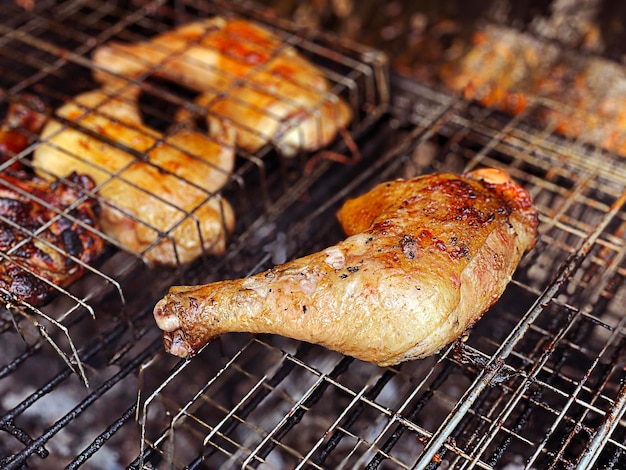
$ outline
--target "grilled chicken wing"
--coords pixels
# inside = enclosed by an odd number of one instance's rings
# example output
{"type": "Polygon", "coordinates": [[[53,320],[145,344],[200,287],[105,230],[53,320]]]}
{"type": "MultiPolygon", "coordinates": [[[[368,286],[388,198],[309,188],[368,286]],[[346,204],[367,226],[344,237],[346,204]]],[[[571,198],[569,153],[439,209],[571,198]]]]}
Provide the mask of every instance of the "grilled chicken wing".
{"type": "MultiPolygon", "coordinates": [[[[129,44],[114,42],[106,44],[95,51],[93,59],[98,68],[95,72],[96,81],[116,90],[129,77],[135,78],[151,74],[186,86],[201,93],[195,104],[204,109],[200,114],[216,115],[229,120],[237,129],[237,146],[252,152],[271,141],[284,155],[292,155],[299,150],[315,150],[328,144],[335,136],[338,130],[346,127],[351,118],[350,108],[331,89],[330,85],[320,70],[301,56],[297,51],[267,29],[244,20],[217,17],[184,25],[155,37],[148,41],[129,44]]],[[[183,110],[178,119],[193,118],[193,110],[183,110]]]]}
{"type": "Polygon", "coordinates": [[[345,203],[337,216],[349,237],[336,245],[245,279],[221,281],[209,285],[172,287],[167,295],[155,305],[154,314],[158,326],[164,331],[164,345],[170,353],[180,356],[192,355],[213,338],[227,332],[273,333],[318,344],[351,356],[381,365],[389,365],[433,354],[463,333],[499,298],[524,252],[533,246],[537,232],[537,213],[527,192],[499,170],[482,169],[464,175],[439,174],[381,184],[365,195],[345,203]]]}
{"type": "Polygon", "coordinates": [[[131,95],[112,97],[102,90],[94,90],[80,95],[56,111],[57,116],[72,123],[71,127],[51,119],[42,132],[42,145],[38,147],[34,155],[33,164],[40,175],[46,177],[63,176],[75,171],[90,175],[96,182],[99,195],[103,198],[100,221],[104,231],[128,249],[141,254],[149,261],[164,264],[173,264],[189,262],[203,253],[220,254],[224,251],[227,235],[233,228],[234,216],[231,206],[215,194],[227,181],[234,164],[234,132],[220,120],[214,118],[215,137],[211,138],[195,130],[181,129],[164,135],[142,124],[137,104],[131,95]]]}

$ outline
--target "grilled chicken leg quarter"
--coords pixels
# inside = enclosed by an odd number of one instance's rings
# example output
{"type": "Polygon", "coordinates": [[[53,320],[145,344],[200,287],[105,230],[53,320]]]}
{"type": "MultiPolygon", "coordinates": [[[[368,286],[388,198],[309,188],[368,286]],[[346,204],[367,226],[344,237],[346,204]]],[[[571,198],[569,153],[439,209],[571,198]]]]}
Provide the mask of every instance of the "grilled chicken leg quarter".
{"type": "Polygon", "coordinates": [[[154,309],[155,320],[164,333],[164,345],[170,353],[183,357],[192,355],[218,335],[229,332],[273,333],[321,345],[350,356],[384,366],[432,355],[458,337],[482,315],[502,294],[522,256],[536,241],[538,216],[528,193],[500,170],[480,169],[463,175],[439,174],[381,184],[363,196],[346,202],[337,215],[349,238],[334,246],[244,279],[216,282],[208,285],[173,287],[154,309]]]}

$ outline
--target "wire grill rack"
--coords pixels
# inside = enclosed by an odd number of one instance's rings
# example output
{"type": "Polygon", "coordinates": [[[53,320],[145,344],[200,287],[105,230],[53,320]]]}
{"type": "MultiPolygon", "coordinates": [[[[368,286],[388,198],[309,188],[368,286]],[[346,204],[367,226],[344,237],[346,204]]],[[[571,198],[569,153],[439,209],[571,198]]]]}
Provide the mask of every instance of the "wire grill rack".
{"type": "MultiPolygon", "coordinates": [[[[350,167],[323,161],[305,176],[306,155],[282,160],[269,146],[256,155],[243,154],[223,194],[235,203],[238,221],[226,254],[170,269],[149,268],[140,257],[112,247],[93,271],[41,308],[13,302],[2,311],[0,383],[5,392],[0,400],[0,465],[4,468],[279,468],[626,468],[624,363],[626,343],[623,306],[626,293],[624,249],[626,174],[625,158],[558,134],[533,122],[532,109],[556,104],[538,99],[514,118],[467,102],[433,87],[394,77],[388,96],[384,58],[371,50],[348,44],[334,44],[316,31],[300,31],[248,3],[166,2],[135,3],[44,0],[27,12],[11,4],[0,5],[0,96],[5,103],[25,91],[41,93],[54,107],[77,92],[93,87],[89,52],[111,38],[147,37],[193,15],[232,11],[274,27],[329,71],[354,80],[343,92],[356,90],[358,119],[351,130],[361,149],[362,161],[350,167]],[[202,282],[254,273],[277,262],[329,246],[343,237],[332,215],[345,198],[359,194],[379,181],[437,171],[463,171],[482,166],[503,168],[530,191],[540,212],[540,240],[521,264],[503,297],[464,338],[431,358],[384,369],[311,345],[273,336],[234,334],[214,340],[192,361],[180,361],[164,353],[150,310],[170,284],[202,282]]],[[[181,104],[181,90],[147,91],[160,102],[144,111],[156,127],[168,119],[168,106],[181,104]]],[[[32,147],[13,157],[28,166],[32,147]]],[[[332,148],[346,151],[339,141],[332,148]]]]}
{"type": "MultiPolygon", "coordinates": [[[[6,106],[33,94],[41,97],[52,110],[72,100],[79,93],[100,87],[92,77],[94,67],[90,58],[94,48],[112,39],[130,42],[147,38],[183,22],[220,14],[246,17],[267,25],[263,10],[232,6],[228,10],[216,3],[176,3],[175,7],[162,2],[136,4],[70,1],[37,3],[32,11],[23,11],[13,4],[4,6],[6,22],[0,23],[1,57],[0,97],[6,106]],[[54,14],[47,13],[53,7],[54,14]]],[[[110,235],[99,233],[110,248],[95,266],[86,266],[89,275],[67,289],[53,285],[58,296],[46,306],[29,305],[4,292],[9,304],[4,329],[19,325],[20,330],[34,329],[34,337],[43,336],[87,384],[87,375],[78,354],[84,334],[80,329],[86,314],[94,318],[132,312],[137,282],[153,283],[156,291],[163,292],[172,279],[199,270],[218,273],[227,258],[209,262],[209,255],[194,263],[177,264],[171,269],[150,269],[145,262],[151,251],[164,245],[172,248],[179,260],[174,232],[186,223],[190,232],[196,227],[196,215],[190,208],[179,207],[162,196],[147,192],[148,198],[163,211],[173,209],[180,219],[169,221],[170,228],[165,231],[132,214],[126,215],[131,222],[149,231],[154,239],[138,252],[131,251],[110,235]]],[[[254,153],[238,151],[236,167],[219,192],[202,189],[186,179],[183,184],[187,191],[203,192],[203,206],[227,196],[237,215],[231,254],[281,205],[289,204],[328,167],[325,163],[304,179],[305,154],[290,159],[282,158],[269,143],[254,153]]],[[[99,145],[109,146],[112,158],[121,154],[141,162],[142,154],[129,147],[129,142],[118,142],[86,123],[90,116],[106,119],[108,124],[124,128],[138,139],[153,141],[150,151],[171,145],[166,127],[173,125],[173,113],[192,99],[193,92],[168,84],[145,80],[138,103],[144,123],[152,127],[152,131],[138,130],[107,116],[100,108],[81,107],[85,117],[75,121],[59,119],[59,130],[15,155],[9,155],[2,168],[19,163],[29,171],[36,169],[45,175],[48,170],[30,160],[31,153],[44,149],[58,151],[58,155],[83,168],[94,163],[86,163],[82,151],[87,144],[70,147],[71,140],[53,140],[74,130],[99,145]]],[[[386,109],[388,90],[384,56],[370,49],[343,43],[331,47],[325,39],[315,37],[315,33],[299,34],[284,24],[271,27],[284,41],[318,64],[323,74],[333,85],[332,90],[348,102],[354,116],[349,131],[356,138],[376,121],[386,109]]],[[[106,169],[107,175],[89,196],[98,199],[102,210],[111,204],[98,196],[98,190],[117,180],[125,182],[127,165],[116,169],[106,169]]],[[[134,192],[141,197],[149,190],[135,186],[134,192]]],[[[335,151],[346,152],[341,142],[336,142],[335,151]]],[[[123,182],[129,190],[133,183],[123,182]]],[[[58,217],[68,216],[57,211],[58,217]]]]}
{"type": "MultiPolygon", "coordinates": [[[[312,346],[274,337],[229,335],[210,343],[197,360],[179,363],[166,378],[141,388],[140,421],[144,438],[143,457],[149,461],[157,454],[177,468],[588,468],[620,468],[624,463],[624,319],[620,309],[624,293],[624,168],[622,158],[537,128],[523,115],[512,118],[407,80],[394,80],[391,125],[394,137],[384,153],[333,195],[336,202],[384,179],[433,171],[461,171],[484,165],[506,169],[531,192],[540,211],[540,242],[523,261],[505,295],[463,339],[430,359],[383,369],[312,346]]],[[[309,227],[319,230],[327,210],[294,222],[287,238],[296,237],[309,227]]],[[[319,248],[342,237],[337,233],[303,250],[319,248]]]]}

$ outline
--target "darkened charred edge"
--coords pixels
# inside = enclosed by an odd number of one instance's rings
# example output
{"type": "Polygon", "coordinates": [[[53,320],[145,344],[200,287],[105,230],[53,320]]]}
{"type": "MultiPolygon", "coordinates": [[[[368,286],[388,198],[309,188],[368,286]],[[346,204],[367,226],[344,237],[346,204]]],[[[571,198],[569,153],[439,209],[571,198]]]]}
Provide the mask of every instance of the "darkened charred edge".
{"type": "Polygon", "coordinates": [[[52,298],[54,294],[55,288],[47,282],[13,263],[5,263],[6,274],[9,279],[8,284],[4,279],[0,279],[0,285],[10,293],[15,299],[6,298],[11,303],[25,303],[34,307],[42,305],[52,298]],[[16,298],[19,302],[14,302],[16,298]]]}
{"type": "MultiPolygon", "coordinates": [[[[79,239],[81,250],[64,249],[65,254],[61,254],[64,260],[63,266],[57,266],[60,270],[50,271],[41,271],[30,263],[28,258],[20,259],[15,262],[3,261],[3,276],[0,276],[0,285],[12,295],[14,299],[6,298],[13,304],[16,299],[33,307],[40,307],[53,299],[60,290],[69,286],[84,275],[86,271],[85,266],[72,260],[69,256],[74,256],[84,263],[89,264],[93,263],[101,253],[99,248],[95,254],[89,247],[84,247],[79,239]],[[81,256],[86,252],[89,256],[81,256]]],[[[31,256],[38,256],[37,252],[33,251],[31,256]]]]}
{"type": "Polygon", "coordinates": [[[479,178],[474,181],[477,181],[484,187],[500,199],[508,210],[510,214],[516,211],[520,211],[528,217],[537,217],[537,211],[534,206],[532,198],[530,194],[524,187],[512,180],[509,180],[502,183],[496,183],[489,181],[484,178],[479,178]]]}
{"type": "Polygon", "coordinates": [[[497,197],[503,207],[507,211],[506,215],[508,219],[513,213],[519,213],[526,223],[525,226],[529,230],[531,244],[526,248],[525,252],[530,251],[536,243],[538,238],[539,214],[530,194],[524,187],[512,180],[499,184],[489,182],[481,178],[480,184],[497,197]]]}
{"type": "Polygon", "coordinates": [[[169,332],[163,331],[163,344],[166,352],[178,357],[185,358],[192,358],[198,355],[202,349],[216,339],[219,335],[207,338],[195,338],[192,336],[186,334],[184,330],[182,328],[169,332]]]}
{"type": "MultiPolygon", "coordinates": [[[[90,177],[72,172],[66,179],[58,179],[50,184],[41,180],[42,187],[39,187],[39,180],[20,171],[16,172],[9,171],[1,176],[8,182],[50,205],[52,209],[17,193],[12,201],[17,205],[12,216],[20,226],[27,227],[29,222],[37,223],[37,227],[32,228],[33,233],[42,224],[53,218],[58,217],[55,223],[37,237],[55,246],[50,250],[59,251],[54,254],[62,259],[62,265],[55,263],[50,254],[36,246],[34,238],[12,255],[13,261],[5,259],[3,272],[7,279],[0,279],[0,284],[16,298],[33,306],[40,306],[52,299],[59,288],[67,287],[83,275],[87,269],[80,263],[91,264],[102,254],[104,242],[98,233],[99,227],[97,219],[98,201],[92,197],[83,198],[87,195],[82,191],[91,191],[96,185],[90,177]],[[48,267],[44,269],[29,260],[34,256],[48,267]],[[35,179],[37,181],[31,189],[30,186],[35,179]],[[80,201],[73,209],[69,208],[80,201]]],[[[4,235],[13,234],[6,249],[10,250],[15,243],[28,237],[28,233],[23,233],[9,226],[4,235]]],[[[11,209],[10,205],[4,207],[11,209]]]]}

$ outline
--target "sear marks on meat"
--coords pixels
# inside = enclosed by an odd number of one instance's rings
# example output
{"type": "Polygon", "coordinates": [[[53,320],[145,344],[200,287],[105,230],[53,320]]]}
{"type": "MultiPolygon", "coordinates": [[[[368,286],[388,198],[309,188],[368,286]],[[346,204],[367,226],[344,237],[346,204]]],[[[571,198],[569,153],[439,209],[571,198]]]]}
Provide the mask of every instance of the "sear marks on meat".
{"type": "Polygon", "coordinates": [[[384,366],[431,355],[462,335],[500,297],[524,253],[534,245],[537,234],[538,215],[527,192],[500,170],[480,169],[461,176],[450,174],[435,174],[381,184],[366,194],[345,203],[337,215],[348,237],[334,246],[244,279],[223,281],[201,286],[174,286],[154,308],[155,321],[163,331],[166,351],[179,356],[191,356],[215,337],[227,332],[273,333],[318,344],[354,357],[384,366]]]}
{"type": "Polygon", "coordinates": [[[47,301],[54,290],[54,286],[65,287],[83,274],[85,268],[78,262],[91,263],[103,250],[103,242],[96,232],[96,200],[87,199],[68,211],[70,206],[84,196],[84,190],[93,190],[94,184],[90,178],[74,173],[65,180],[50,183],[22,172],[5,172],[0,179],[0,251],[4,254],[0,268],[0,285],[18,298],[32,305],[39,305],[47,301]]]}
{"type": "MultiPolygon", "coordinates": [[[[50,183],[27,172],[19,160],[9,164],[0,174],[0,280],[0,286],[17,298],[34,306],[40,305],[47,301],[55,291],[55,286],[65,287],[82,275],[85,269],[79,262],[90,263],[102,252],[104,242],[95,232],[98,228],[96,216],[97,202],[93,199],[85,197],[85,191],[91,191],[95,186],[90,177],[73,173],[68,178],[50,183]]],[[[34,97],[24,96],[25,103],[11,103],[6,120],[0,128],[0,163],[9,161],[14,155],[26,149],[34,140],[33,136],[39,132],[45,121],[42,103],[34,97]]]]}

